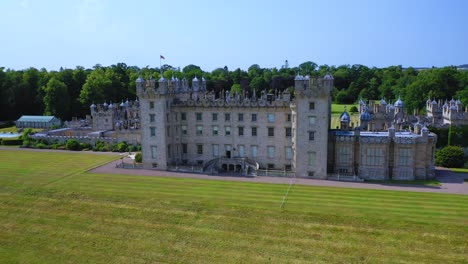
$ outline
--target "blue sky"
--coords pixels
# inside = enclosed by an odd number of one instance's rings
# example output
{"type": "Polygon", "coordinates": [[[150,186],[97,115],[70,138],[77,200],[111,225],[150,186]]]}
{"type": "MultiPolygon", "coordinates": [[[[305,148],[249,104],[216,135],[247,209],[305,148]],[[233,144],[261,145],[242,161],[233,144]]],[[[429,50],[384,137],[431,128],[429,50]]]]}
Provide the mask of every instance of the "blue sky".
{"type": "Polygon", "coordinates": [[[19,69],[32,67],[56,70],[60,67],[73,68],[77,66],[91,67],[98,63],[106,66],[120,62],[141,67],[150,66],[159,66],[159,54],[165,55],[166,60],[162,62],[179,68],[193,63],[208,71],[227,65],[231,70],[239,67],[246,70],[253,63],[264,67],[280,67],[287,58],[291,67],[306,61],[313,61],[320,65],[364,64],[368,66],[385,67],[390,65],[417,66],[439,66],[468,64],[468,1],[400,0],[386,1],[380,0],[277,1],[273,0],[199,1],[87,0],[14,0],[2,2],[0,10],[0,34],[2,38],[0,49],[0,67],[19,69]]]}

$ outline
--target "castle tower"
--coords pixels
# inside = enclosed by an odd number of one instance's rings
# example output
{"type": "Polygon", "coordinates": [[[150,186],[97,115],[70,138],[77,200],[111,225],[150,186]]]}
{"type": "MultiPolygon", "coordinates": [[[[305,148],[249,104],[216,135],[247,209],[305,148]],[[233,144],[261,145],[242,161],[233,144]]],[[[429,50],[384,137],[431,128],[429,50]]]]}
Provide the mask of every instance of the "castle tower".
{"type": "Polygon", "coordinates": [[[141,128],[143,165],[144,163],[147,168],[162,170],[167,170],[167,163],[169,159],[168,146],[169,140],[169,136],[166,132],[166,126],[168,123],[167,117],[170,112],[171,103],[173,100],[174,94],[167,94],[168,85],[166,80],[162,77],[159,81],[159,88],[157,92],[153,89],[149,88],[142,89],[138,89],[138,86],[141,81],[137,81],[137,95],[140,99],[139,103],[141,128]]]}
{"type": "Polygon", "coordinates": [[[192,81],[192,99],[195,100],[198,98],[198,94],[200,90],[200,83],[198,79],[196,78],[198,77],[194,77],[192,81]]]}
{"type": "Polygon", "coordinates": [[[328,133],[330,124],[331,106],[331,97],[330,93],[333,87],[333,77],[328,74],[323,78],[316,79],[312,78],[308,80],[298,74],[295,79],[295,92],[296,96],[295,101],[291,103],[293,135],[293,162],[297,177],[311,177],[323,179],[327,178],[327,155],[328,133]]]}

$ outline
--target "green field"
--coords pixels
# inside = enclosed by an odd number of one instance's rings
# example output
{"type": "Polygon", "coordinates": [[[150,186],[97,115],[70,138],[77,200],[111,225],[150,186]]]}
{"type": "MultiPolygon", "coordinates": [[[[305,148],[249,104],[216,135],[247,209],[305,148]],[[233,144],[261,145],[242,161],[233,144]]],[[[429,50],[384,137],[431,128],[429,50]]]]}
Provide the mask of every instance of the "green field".
{"type": "Polygon", "coordinates": [[[119,157],[82,153],[53,153],[0,150],[0,262],[5,263],[264,263],[448,263],[468,263],[468,196],[456,195],[306,186],[293,185],[284,208],[279,208],[288,185],[122,175],[90,174],[85,170],[119,157]]]}
{"type": "Polygon", "coordinates": [[[468,168],[451,168],[450,170],[453,172],[457,173],[461,173],[468,174],[468,168]]]}
{"type": "Polygon", "coordinates": [[[333,103],[331,108],[332,114],[339,114],[339,115],[344,112],[344,111],[346,107],[347,112],[350,113],[350,109],[352,106],[356,106],[359,110],[359,105],[357,104],[337,104],[333,103]]]}

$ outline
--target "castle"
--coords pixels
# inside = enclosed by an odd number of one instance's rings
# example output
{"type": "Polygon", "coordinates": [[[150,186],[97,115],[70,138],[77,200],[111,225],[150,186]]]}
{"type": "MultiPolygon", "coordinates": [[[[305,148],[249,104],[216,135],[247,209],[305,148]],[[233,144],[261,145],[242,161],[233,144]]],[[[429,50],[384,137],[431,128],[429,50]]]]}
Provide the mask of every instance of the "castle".
{"type": "MultiPolygon", "coordinates": [[[[282,170],[298,177],[325,179],[340,176],[345,177],[350,176],[376,180],[397,179],[402,180],[425,179],[434,177],[434,156],[436,137],[422,124],[417,123],[412,131],[402,130],[409,122],[404,113],[404,103],[400,100],[389,106],[383,100],[380,105],[360,105],[360,125],[354,128],[350,124],[350,115],[345,111],[340,118],[340,128],[330,130],[331,112],[331,91],[333,87],[333,77],[328,74],[322,78],[313,78],[299,75],[295,77],[294,98],[286,91],[282,93],[268,94],[264,91],[259,99],[253,94],[231,94],[227,91],[217,95],[207,91],[205,78],[194,78],[190,85],[187,79],[144,79],[140,77],[135,81],[138,100],[138,111],[133,114],[134,120],[127,121],[127,126],[133,123],[140,131],[144,167],[160,170],[174,170],[179,166],[190,165],[208,173],[238,173],[242,175],[254,175],[260,170],[282,170]]],[[[104,128],[120,129],[121,123],[113,121],[104,128]]],[[[114,117],[117,110],[112,110],[114,117]]]]}
{"type": "Polygon", "coordinates": [[[463,111],[463,106],[460,100],[461,99],[455,100],[453,98],[449,101],[445,100],[444,104],[442,104],[442,99],[437,102],[434,98],[432,101],[429,98],[426,102],[426,107],[427,117],[430,124],[435,126],[454,125],[468,125],[468,106],[463,111]]]}

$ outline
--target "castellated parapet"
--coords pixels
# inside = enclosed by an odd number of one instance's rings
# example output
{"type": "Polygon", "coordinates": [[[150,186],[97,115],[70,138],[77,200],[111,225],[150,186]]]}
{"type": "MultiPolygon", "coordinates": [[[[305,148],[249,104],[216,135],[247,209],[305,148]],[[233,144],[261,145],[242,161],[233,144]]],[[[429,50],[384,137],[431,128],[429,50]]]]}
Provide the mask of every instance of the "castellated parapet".
{"type": "Polygon", "coordinates": [[[145,167],[160,170],[177,169],[184,166],[190,166],[206,173],[238,173],[242,175],[255,175],[263,171],[283,171],[285,175],[300,177],[324,179],[338,175],[369,179],[409,179],[433,177],[433,156],[436,137],[424,127],[419,127],[417,133],[400,131],[407,120],[403,110],[403,102],[397,100],[390,108],[385,105],[375,106],[361,106],[361,114],[364,119],[356,131],[351,131],[349,114],[345,112],[340,116],[341,130],[330,130],[331,114],[331,92],[333,88],[333,77],[328,74],[322,78],[314,78],[299,75],[295,77],[294,93],[276,91],[270,94],[262,90],[259,98],[246,92],[232,94],[228,91],[222,91],[217,94],[206,89],[206,79],[195,77],[190,84],[186,79],[136,79],[136,88],[139,104],[143,161],[145,167]],[[372,121],[371,114],[381,113],[385,120],[381,125],[383,129],[389,129],[386,133],[368,134],[377,127],[372,121]],[[408,145],[403,138],[410,138],[412,147],[399,147],[408,145]],[[413,155],[422,151],[425,155],[413,155]],[[367,132],[359,130],[371,130],[367,132]]]}

